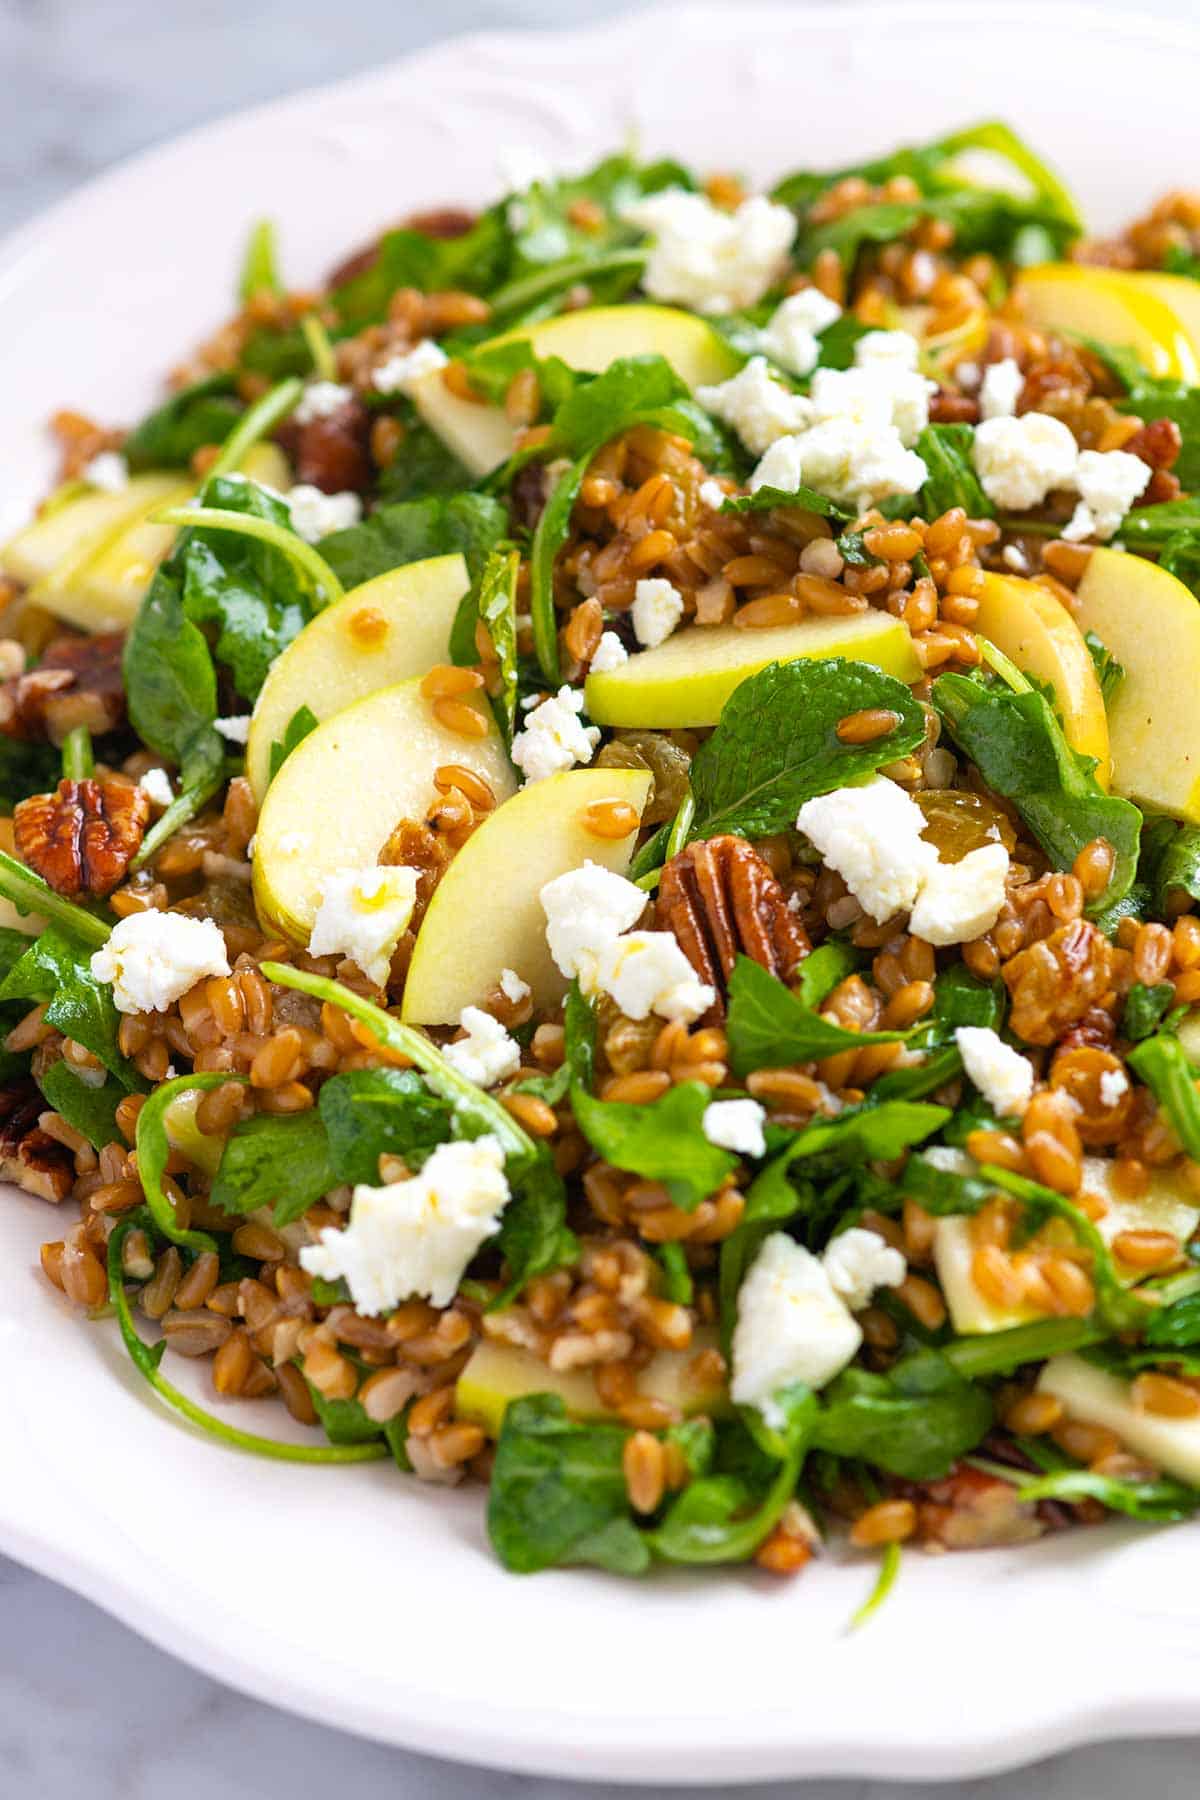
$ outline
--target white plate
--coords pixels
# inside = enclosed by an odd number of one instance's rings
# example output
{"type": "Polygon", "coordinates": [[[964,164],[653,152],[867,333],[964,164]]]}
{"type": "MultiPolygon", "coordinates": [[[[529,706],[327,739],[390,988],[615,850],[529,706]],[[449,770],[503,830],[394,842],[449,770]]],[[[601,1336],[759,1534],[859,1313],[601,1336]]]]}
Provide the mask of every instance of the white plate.
{"type": "MultiPolygon", "coordinates": [[[[862,1635],[844,1632],[872,1570],[821,1563],[792,1585],[747,1572],[663,1576],[637,1586],[585,1571],[509,1578],[488,1554],[477,1496],[431,1490],[383,1468],[299,1469],[239,1456],[188,1432],[146,1398],[108,1328],[88,1327],[56,1300],[36,1273],[37,1243],[56,1229],[49,1207],[14,1196],[1,1212],[0,1547],[84,1592],[159,1643],[228,1682],[316,1718],[444,1756],[559,1775],[698,1782],[829,1773],[911,1777],[980,1773],[1101,1736],[1191,1731],[1200,1720],[1200,1536],[1193,1530],[1077,1534],[1012,1553],[907,1560],[896,1594],[862,1635]]],[[[41,423],[60,404],[119,420],[135,416],[163,371],[225,314],[246,222],[264,214],[279,221],[288,277],[304,283],[406,208],[491,197],[496,147],[523,143],[575,167],[636,131],[643,149],[765,177],[802,165],[832,164],[987,116],[1007,117],[1060,165],[1098,225],[1110,225],[1193,174],[1200,37],[1138,20],[1042,6],[887,6],[799,12],[728,6],[655,13],[571,34],[466,38],[381,72],[230,120],[124,166],[8,241],[0,270],[0,340],[10,347],[0,439],[0,530],[18,524],[51,472],[41,423]]],[[[258,1428],[278,1428],[278,1409],[262,1408],[258,1428]]]]}

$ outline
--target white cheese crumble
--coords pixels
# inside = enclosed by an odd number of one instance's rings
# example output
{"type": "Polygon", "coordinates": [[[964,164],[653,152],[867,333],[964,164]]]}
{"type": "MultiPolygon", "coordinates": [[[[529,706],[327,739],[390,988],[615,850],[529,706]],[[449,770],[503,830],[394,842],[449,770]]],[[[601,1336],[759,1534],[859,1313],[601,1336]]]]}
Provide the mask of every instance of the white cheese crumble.
{"type": "Polygon", "coordinates": [[[704,409],[734,430],[751,453],[761,457],[775,440],[805,429],[812,421],[812,410],[807,399],[793,393],[772,371],[764,355],[751,358],[737,374],[724,382],[697,387],[696,399],[704,409]]]}
{"type": "Polygon", "coordinates": [[[460,1023],[467,1036],[444,1046],[443,1055],[453,1068],[476,1086],[487,1089],[514,1074],[521,1064],[520,1047],[495,1017],[478,1007],[468,1006],[461,1012],[460,1023]]]}
{"type": "Polygon", "coordinates": [[[705,196],[670,187],[624,206],[620,217],[653,237],[641,287],[655,300],[688,306],[701,313],[721,314],[752,306],[782,277],[798,224],[794,212],[759,195],[746,199],[733,213],[715,207],[705,196]]]}
{"type": "Polygon", "coordinates": [[[1003,1118],[1023,1116],[1033,1092],[1034,1072],[1029,1060],[1013,1047],[1006,1044],[992,1028],[963,1026],[956,1029],[955,1038],[968,1077],[997,1115],[1003,1118]]]}
{"type": "Polygon", "coordinates": [[[816,847],[826,864],[838,872],[865,911],[879,923],[912,908],[929,872],[937,862],[936,848],[921,837],[926,821],[919,807],[901,787],[882,776],[863,784],[839,789],[806,802],[798,812],[797,827],[816,847]]]}
{"type": "Polygon", "coordinates": [[[1013,572],[1020,575],[1027,575],[1032,565],[1027,554],[1018,544],[1010,543],[1004,547],[1001,554],[1003,563],[1013,572]]]}
{"type": "Polygon", "coordinates": [[[612,631],[603,631],[589,666],[589,673],[599,673],[613,671],[628,661],[628,652],[618,635],[612,631]]]}
{"type": "Polygon", "coordinates": [[[644,1020],[652,1012],[669,1021],[693,1022],[711,1007],[715,999],[715,989],[699,981],[692,966],[672,933],[659,931],[632,931],[611,940],[597,951],[596,985],[611,997],[622,1013],[634,1020],[644,1020]]]}
{"type": "Polygon", "coordinates": [[[1062,533],[1064,540],[1079,541],[1091,537],[1106,541],[1117,532],[1126,513],[1141,495],[1152,475],[1148,465],[1132,454],[1120,451],[1083,451],[1079,455],[1075,473],[1075,485],[1081,497],[1074,514],[1062,533]]]}
{"type": "Polygon", "coordinates": [[[514,1005],[518,1004],[531,994],[531,985],[512,969],[503,968],[498,979],[498,986],[505,997],[514,1005]]]}
{"type": "Polygon", "coordinates": [[[894,494],[916,492],[926,481],[927,467],[916,452],[905,448],[895,427],[872,425],[849,417],[824,420],[800,435],[775,444],[753,472],[749,483],[752,492],[765,485],[793,493],[802,483],[851,510],[861,511],[894,494]]]}
{"type": "Polygon", "coordinates": [[[810,396],[815,423],[848,418],[879,430],[892,425],[905,448],[910,447],[928,423],[930,397],[936,386],[895,355],[862,358],[863,348],[875,338],[896,338],[911,344],[915,342],[904,333],[871,333],[856,346],[856,366],[849,369],[818,369],[813,377],[810,396]]]}
{"type": "Polygon", "coordinates": [[[174,796],[171,780],[165,769],[158,767],[147,770],[139,779],[138,785],[152,804],[164,809],[172,803],[174,796]]]}
{"type": "Polygon", "coordinates": [[[1024,373],[1014,358],[1009,357],[987,366],[979,391],[979,398],[982,420],[1016,415],[1018,400],[1024,385],[1024,373]]]}
{"type": "Polygon", "coordinates": [[[668,579],[655,577],[638,579],[631,614],[635,637],[644,648],[653,648],[664,642],[675,630],[683,615],[685,605],[679,591],[668,579]]]}
{"type": "Polygon", "coordinates": [[[833,1287],[822,1261],[783,1232],[774,1232],[765,1239],[738,1292],[737,1322],[733,1336],[731,1396],[735,1403],[756,1406],[771,1426],[784,1422],[772,1396],[791,1384],[802,1383],[816,1391],[824,1386],[851,1361],[862,1341],[861,1329],[833,1287]]]}
{"type": "Polygon", "coordinates": [[[125,490],[129,486],[130,474],[126,458],[117,451],[103,451],[89,461],[82,471],[83,479],[91,486],[102,491],[116,494],[125,490]]]}
{"type": "Polygon", "coordinates": [[[868,1305],[874,1292],[881,1287],[899,1287],[907,1276],[907,1263],[902,1253],[889,1245],[879,1233],[862,1227],[853,1227],[832,1238],[823,1253],[822,1262],[834,1291],[852,1312],[861,1311],[868,1305]]]}
{"type": "Polygon", "coordinates": [[[766,1116],[765,1108],[752,1098],[710,1102],[703,1116],[702,1125],[704,1134],[710,1143],[745,1156],[761,1159],[766,1153],[764,1127],[766,1116]]]}
{"type": "Polygon", "coordinates": [[[511,752],[512,759],[528,781],[536,781],[590,762],[601,735],[599,728],[582,726],[580,718],[584,703],[583,693],[563,684],[557,694],[541,701],[526,713],[524,728],[514,736],[511,752]]]}
{"type": "Polygon", "coordinates": [[[310,935],[309,950],[313,956],[336,954],[352,959],[376,987],[386,986],[392,955],[412,916],[416,898],[419,871],[402,865],[339,869],[326,876],[320,887],[320,902],[310,935]]]}
{"type": "Polygon", "coordinates": [[[293,529],[308,543],[315,544],[327,535],[355,526],[362,518],[362,501],[357,493],[350,491],[328,494],[312,484],[297,484],[284,496],[290,512],[293,529]]]}
{"type": "Polygon", "coordinates": [[[788,296],[782,301],[758,336],[758,346],[772,361],[798,376],[806,376],[817,366],[820,353],[819,334],[841,316],[842,308],[817,288],[810,287],[788,296]]]}
{"type": "Polygon", "coordinates": [[[546,941],[556,967],[568,981],[577,977],[586,992],[595,993],[599,955],[613,939],[636,925],[647,904],[646,892],[621,876],[588,860],[580,868],[569,871],[541,887],[540,901],[547,920],[546,941]]]}
{"type": "Polygon", "coordinates": [[[919,356],[919,344],[915,335],[903,330],[875,330],[867,333],[856,342],[854,354],[856,366],[863,368],[885,364],[901,370],[917,371],[919,356]]]}
{"type": "Polygon", "coordinates": [[[1123,1069],[1105,1069],[1101,1074],[1098,1086],[1099,1097],[1102,1105],[1110,1109],[1116,1107],[1129,1090],[1129,1081],[1123,1069]]]}
{"type": "Polygon", "coordinates": [[[728,496],[725,490],[715,478],[708,477],[700,485],[698,491],[698,497],[702,505],[711,510],[718,511],[723,507],[725,501],[728,496]]]}
{"type": "Polygon", "coordinates": [[[909,931],[935,947],[942,947],[971,941],[993,926],[1005,901],[1009,856],[1003,844],[987,844],[966,854],[958,863],[935,862],[926,875],[910,917],[909,931]]]}
{"type": "Polygon", "coordinates": [[[294,422],[303,425],[333,416],[353,397],[352,390],[347,386],[328,380],[314,380],[307,385],[292,415],[294,422]]]}
{"type": "Polygon", "coordinates": [[[1001,416],[985,420],[974,430],[973,461],[985,493],[1000,509],[1024,513],[1041,504],[1053,489],[1072,486],[1079,452],[1072,433],[1061,420],[1036,411],[1016,417],[1001,416]]]}
{"type": "Polygon", "coordinates": [[[214,722],[214,727],[218,734],[232,744],[243,745],[247,744],[251,720],[250,713],[222,718],[217,718],[214,722]]]}
{"type": "Polygon", "coordinates": [[[163,1012],[204,977],[228,975],[229,967],[223,935],[214,921],[149,909],[118,920],[105,945],[91,956],[91,974],[99,981],[112,984],[114,1004],[121,1013],[163,1012]]]}
{"type": "Polygon", "coordinates": [[[394,355],[376,367],[372,375],[372,384],[379,393],[389,394],[398,392],[409,394],[420,379],[430,373],[445,366],[449,359],[432,338],[424,338],[410,350],[394,355]]]}
{"type": "Polygon", "coordinates": [[[349,1222],[345,1229],[324,1228],[318,1243],[300,1249],[300,1264],[307,1272],[327,1280],[346,1279],[356,1308],[375,1316],[414,1296],[423,1296],[440,1308],[451,1303],[467,1266],[482,1244],[499,1229],[499,1216],[510,1196],[501,1144],[492,1134],[468,1140],[439,1145],[416,1176],[380,1187],[359,1184],[354,1190],[349,1222]]]}

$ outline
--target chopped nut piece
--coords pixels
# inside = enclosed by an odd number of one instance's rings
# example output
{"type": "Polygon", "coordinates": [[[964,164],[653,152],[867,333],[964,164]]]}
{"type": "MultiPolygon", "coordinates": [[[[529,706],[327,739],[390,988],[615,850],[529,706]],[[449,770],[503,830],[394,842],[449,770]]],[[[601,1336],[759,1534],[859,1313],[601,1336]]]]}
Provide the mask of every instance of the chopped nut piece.
{"type": "Polygon", "coordinates": [[[106,896],[122,881],[142,841],[151,809],[143,789],[125,782],[63,779],[53,793],[34,796],[18,804],[14,812],[14,841],[18,855],[60,894],[106,896]]]}
{"type": "Polygon", "coordinates": [[[97,736],[112,731],[124,721],[125,703],[121,664],[124,634],[113,632],[90,637],[62,636],[50,642],[37,668],[0,683],[0,733],[26,741],[48,737],[58,744],[73,727],[85,725],[97,736]]]}
{"type": "Polygon", "coordinates": [[[724,836],[693,844],[670,860],[662,871],[657,906],[658,919],[673,932],[700,979],[716,989],[718,997],[704,1021],[714,1024],[724,1017],[723,995],[739,951],[773,974],[786,981],[811,947],[800,919],[788,909],[785,894],[766,862],[744,838],[724,836]]]}
{"type": "Polygon", "coordinates": [[[75,1183],[74,1155],[66,1146],[41,1129],[38,1120],[46,1105],[34,1081],[22,1077],[4,1084],[0,1089],[0,1180],[11,1181],[27,1192],[55,1204],[65,1199],[75,1183]]]}

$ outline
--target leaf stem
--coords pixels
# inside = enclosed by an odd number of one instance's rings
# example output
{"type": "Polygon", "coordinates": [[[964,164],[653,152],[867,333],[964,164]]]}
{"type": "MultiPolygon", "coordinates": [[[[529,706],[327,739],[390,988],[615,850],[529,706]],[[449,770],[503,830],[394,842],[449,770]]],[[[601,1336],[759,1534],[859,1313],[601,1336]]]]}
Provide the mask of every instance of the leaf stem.
{"type": "Polygon", "coordinates": [[[291,377],[279,383],[244,413],[222,447],[220,453],[208,471],[206,479],[228,474],[237,470],[247,452],[293,410],[302,395],[304,385],[297,377],[291,377]]]}
{"type": "Polygon", "coordinates": [[[983,660],[1004,682],[1015,693],[1031,692],[1032,685],[1015,663],[990,640],[977,632],[975,641],[983,660]]]}
{"type": "Polygon", "coordinates": [[[293,532],[271,520],[220,508],[183,505],[164,508],[151,515],[151,522],[203,529],[221,530],[255,538],[268,544],[290,559],[313,583],[317,600],[322,606],[342,597],[344,591],[338,578],[316,549],[293,532]]]}
{"type": "Polygon", "coordinates": [[[137,854],[131,862],[131,868],[135,873],[147,864],[171,835],[195,816],[200,809],[219,789],[225,778],[225,768],[221,767],[213,772],[210,778],[180,792],[173,800],[145,836],[137,854]]]}
{"type": "Polygon", "coordinates": [[[68,732],[62,743],[62,773],[64,779],[78,781],[89,778],[94,772],[94,760],[90,730],[85,726],[77,726],[68,732]]]}
{"type": "Polygon", "coordinates": [[[208,1234],[183,1228],[178,1223],[174,1205],[163,1187],[162,1180],[171,1146],[164,1117],[178,1094],[186,1091],[210,1089],[232,1080],[245,1083],[249,1077],[226,1071],[185,1074],[159,1086],[141,1108],[137,1118],[135,1140],[138,1173],[148,1210],[158,1231],[173,1242],[198,1254],[217,1251],[216,1241],[208,1234]]]}
{"type": "Polygon", "coordinates": [[[332,382],[336,381],[337,369],[332,345],[326,327],[315,313],[309,313],[300,321],[300,327],[313,362],[314,372],[319,379],[332,382]]]}
{"type": "Polygon", "coordinates": [[[884,1550],[877,1578],[868,1597],[852,1616],[846,1628],[851,1633],[865,1625],[884,1603],[897,1579],[902,1561],[902,1551],[900,1542],[894,1541],[887,1544],[884,1550]]]}
{"type": "Polygon", "coordinates": [[[40,913],[55,921],[83,942],[98,948],[108,940],[112,925],[60,896],[39,876],[7,853],[0,851],[0,893],[9,898],[22,913],[40,913]]]}
{"type": "Polygon", "coordinates": [[[491,296],[493,315],[523,311],[560,289],[593,280],[600,275],[617,273],[627,269],[631,274],[640,271],[646,263],[648,250],[631,247],[611,252],[602,257],[588,258],[581,257],[555,263],[548,268],[517,279],[502,287],[491,296]]]}

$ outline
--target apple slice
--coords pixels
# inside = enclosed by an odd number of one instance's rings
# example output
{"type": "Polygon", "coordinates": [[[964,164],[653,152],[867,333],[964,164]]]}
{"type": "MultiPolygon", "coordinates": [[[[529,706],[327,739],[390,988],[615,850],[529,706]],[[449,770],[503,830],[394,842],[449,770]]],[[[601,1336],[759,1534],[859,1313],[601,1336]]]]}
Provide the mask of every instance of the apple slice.
{"type": "Polygon", "coordinates": [[[147,474],[133,477],[125,488],[117,492],[93,489],[81,483],[69,483],[51,496],[37,517],[0,548],[0,573],[30,587],[43,583],[61,566],[80,567],[93,552],[116,537],[126,525],[159,506],[192,489],[180,472],[147,474]]]}
{"type": "Polygon", "coordinates": [[[508,967],[531,985],[537,1007],[549,1006],[562,996],[566,985],[547,948],[540,890],[549,881],[589,860],[622,874],[628,866],[637,830],[618,840],[596,837],[585,828],[582,814],[591,803],[612,799],[627,802],[641,815],[652,781],[645,770],[575,769],[529,784],[481,825],[467,841],[438,884],[418,934],[405,985],[402,1018],[417,1025],[457,1023],[463,1008],[480,1001],[508,967]]]}
{"type": "MultiPolygon", "coordinates": [[[[455,1383],[455,1415],[481,1425],[492,1438],[498,1437],[508,1403],[525,1395],[551,1393],[561,1398],[571,1419],[596,1423],[616,1416],[599,1399],[590,1369],[558,1372],[530,1352],[486,1340],[478,1345],[455,1383]]],[[[663,1401],[686,1416],[702,1413],[720,1417],[732,1410],[724,1382],[697,1381],[694,1373],[696,1357],[704,1350],[717,1347],[715,1330],[701,1326],[695,1331],[691,1345],[684,1351],[659,1350],[638,1374],[638,1395],[663,1401]]]]}
{"type": "Polygon", "coordinates": [[[1101,548],[1093,551],[1077,591],[1076,622],[1082,631],[1092,630],[1123,666],[1126,673],[1107,709],[1114,790],[1132,799],[1200,824],[1200,710],[1196,703],[1196,684],[1200,677],[1200,606],[1188,588],[1172,575],[1140,556],[1101,548]]]}
{"type": "Polygon", "coordinates": [[[1009,657],[1019,669],[1052,685],[1068,743],[1077,751],[1095,759],[1097,781],[1106,789],[1109,782],[1109,734],[1104,702],[1092,658],[1079,626],[1053,594],[1033,581],[1002,574],[984,574],[976,624],[979,631],[1009,657]]]}
{"type": "Polygon", "coordinates": [[[1197,383],[1199,363],[1187,325],[1163,297],[1160,289],[1146,284],[1139,273],[1072,264],[1044,264],[1021,272],[1012,296],[1025,320],[1037,327],[1090,337],[1102,342],[1134,348],[1151,374],[1197,383]]]}
{"type": "Polygon", "coordinates": [[[1170,308],[1180,321],[1190,340],[1195,359],[1200,365],[1200,281],[1190,276],[1149,271],[1139,271],[1136,278],[1143,287],[1170,308]]]}
{"type": "MultiPolygon", "coordinates": [[[[457,735],[439,723],[416,678],[374,693],[339,712],[311,733],[292,753],[267,792],[257,829],[253,865],[255,899],[261,918],[293,941],[307,943],[324,879],[336,869],[374,865],[388,837],[403,818],[423,819],[434,795],[433,773],[441,764],[462,764],[486,780],[500,803],[508,798],[517,784],[501,738],[484,701],[478,709],[488,728],[480,738],[457,735]]],[[[475,909],[486,917],[490,898],[484,889],[473,896],[475,909]]]]}
{"type": "Polygon", "coordinates": [[[320,723],[371,693],[419,674],[447,659],[449,638],[457,607],[471,584],[465,560],[457,553],[404,565],[363,584],[320,612],[276,659],[258,697],[252,717],[246,751],[246,772],[260,805],[269,783],[271,746],[283,738],[292,716],[306,705],[320,723]]]}
{"type": "Polygon", "coordinates": [[[1200,1416],[1170,1416],[1144,1410],[1135,1403],[1130,1383],[1075,1354],[1050,1358],[1038,1376],[1037,1389],[1060,1400],[1069,1418],[1107,1428],[1116,1433],[1124,1447],[1170,1475],[1192,1485],[1200,1484],[1200,1416]]]}
{"type": "Polygon", "coordinates": [[[595,723],[615,727],[690,728],[715,725],[730,694],[745,680],[772,662],[841,657],[870,664],[911,684],[923,675],[907,627],[891,615],[874,609],[848,617],[807,619],[798,624],[757,630],[726,626],[686,626],[656,648],[638,653],[617,668],[588,676],[585,687],[587,713],[595,723]]]}
{"type": "MultiPolygon", "coordinates": [[[[741,360],[704,320],[678,309],[646,304],[579,309],[502,335],[482,346],[482,352],[521,340],[528,341],[537,358],[558,357],[572,369],[599,374],[618,358],[648,354],[662,354],[689,388],[718,383],[735,373],[741,360]]],[[[446,387],[441,370],[433,370],[414,385],[412,398],[422,418],[477,477],[486,474],[506,460],[513,447],[514,431],[501,408],[462,399],[446,387]]]]}

